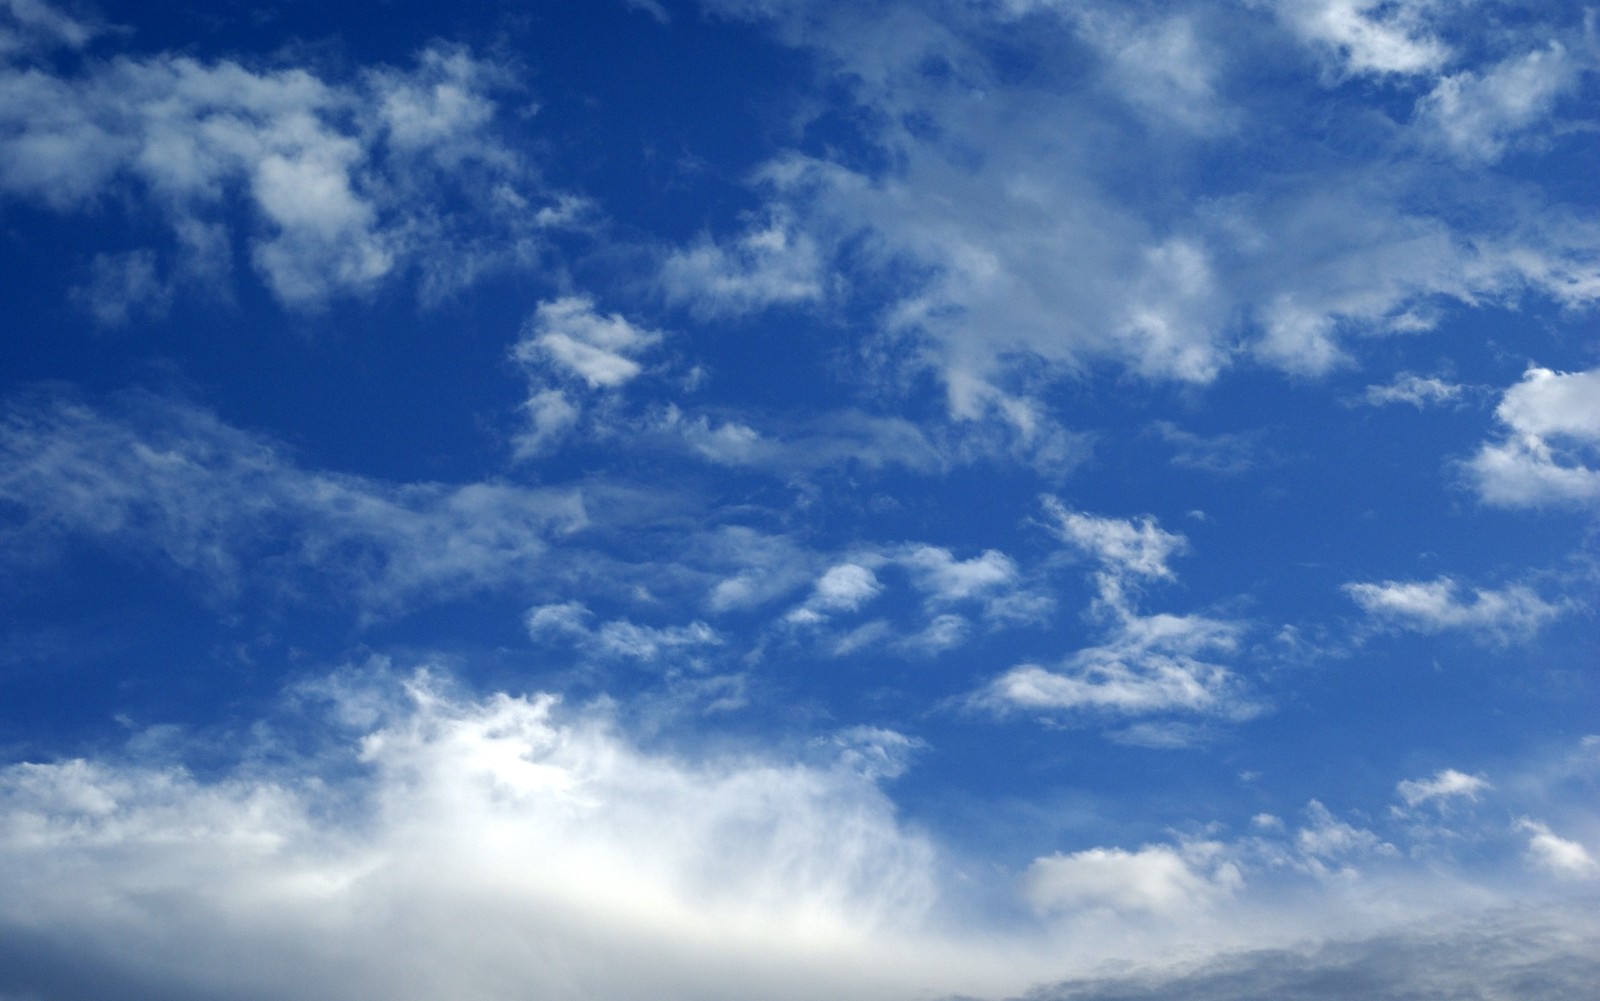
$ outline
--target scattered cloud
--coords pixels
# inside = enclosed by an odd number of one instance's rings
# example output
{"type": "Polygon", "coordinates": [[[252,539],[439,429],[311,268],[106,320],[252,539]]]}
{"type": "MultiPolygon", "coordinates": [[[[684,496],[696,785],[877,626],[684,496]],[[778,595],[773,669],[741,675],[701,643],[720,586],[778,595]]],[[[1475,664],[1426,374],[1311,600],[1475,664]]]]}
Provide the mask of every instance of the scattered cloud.
{"type": "Polygon", "coordinates": [[[1506,390],[1495,414],[1506,430],[1500,441],[1485,444],[1464,466],[1484,503],[1504,507],[1525,507],[1552,504],[1583,504],[1600,498],[1600,426],[1600,368],[1569,374],[1530,366],[1522,381],[1506,390]]]}
{"type": "Polygon", "coordinates": [[[692,247],[671,252],[662,264],[659,281],[669,301],[685,305],[693,314],[704,318],[737,316],[772,306],[793,305],[820,301],[824,294],[824,262],[818,245],[810,234],[797,230],[792,221],[779,215],[760,228],[754,228],[724,246],[704,237],[692,247]]]}
{"type": "MultiPolygon", "coordinates": [[[[352,81],[325,80],[304,69],[257,69],[238,61],[161,55],[88,62],[73,76],[32,67],[0,66],[0,195],[39,203],[63,214],[91,211],[124,198],[167,221],[178,240],[174,249],[142,247],[133,254],[160,254],[159,267],[142,267],[141,286],[181,283],[209,273],[208,262],[184,234],[219,225],[246,246],[255,271],[281,304],[315,311],[336,296],[365,295],[402,270],[417,274],[423,299],[446,295],[488,269],[528,257],[532,249],[533,211],[506,211],[544,197],[537,180],[492,132],[495,104],[489,94],[506,79],[502,68],[456,47],[424,48],[410,68],[374,67],[352,81]],[[433,208],[447,197],[479,204],[470,222],[433,208]],[[499,219],[491,234],[481,226],[499,219]]],[[[81,46],[87,29],[38,3],[8,4],[19,24],[81,46]]],[[[98,316],[119,319],[114,276],[107,275],[87,303],[98,316]]]]}
{"type": "Polygon", "coordinates": [[[540,303],[513,352],[517,360],[530,365],[543,358],[567,374],[577,376],[591,389],[616,389],[639,375],[643,369],[633,356],[660,341],[660,333],[639,328],[617,314],[604,315],[595,312],[593,300],[578,295],[540,303]]]}
{"type": "Polygon", "coordinates": [[[1304,41],[1318,47],[1337,62],[1340,74],[1419,74],[1439,70],[1451,56],[1448,47],[1429,31],[1428,16],[1440,5],[1438,0],[1402,0],[1393,3],[1382,0],[1278,0],[1270,5],[1281,21],[1304,41]]]}
{"type": "Polygon", "coordinates": [[[1161,530],[1150,517],[1136,522],[1074,512],[1048,496],[1042,502],[1054,521],[1048,528],[1062,540],[1094,556],[1102,567],[1092,575],[1099,592],[1091,613],[1104,624],[1108,636],[1102,643],[1081,649],[1053,669],[1027,663],[1011,668],[970,697],[971,704],[996,711],[1085,712],[1125,716],[1178,712],[1240,719],[1260,711],[1245,695],[1243,685],[1230,669],[1204,658],[1234,652],[1245,627],[1240,623],[1201,615],[1143,614],[1135,609],[1128,591],[1142,579],[1173,580],[1167,559],[1187,549],[1185,538],[1161,530]]]}
{"type": "Polygon", "coordinates": [[[108,411],[57,399],[12,411],[0,432],[0,496],[21,515],[5,527],[15,546],[40,545],[62,537],[81,538],[158,558],[226,596],[263,588],[279,599],[325,594],[374,614],[530,581],[538,575],[549,541],[582,526],[587,519],[581,494],[571,490],[541,490],[496,483],[394,485],[353,475],[301,469],[275,443],[226,425],[207,412],[182,404],[136,395],[122,398],[108,411]]]}
{"type": "Polygon", "coordinates": [[[1562,879],[1590,879],[1600,876],[1600,865],[1583,844],[1558,836],[1543,822],[1524,817],[1518,820],[1514,826],[1516,830],[1527,834],[1527,859],[1535,866],[1562,879]]]}
{"type": "Polygon", "coordinates": [[[1388,384],[1368,386],[1361,400],[1368,405],[1376,407],[1399,403],[1408,404],[1420,410],[1428,406],[1460,401],[1468,387],[1444,381],[1435,377],[1425,377],[1402,371],[1388,384]]]}
{"type": "Polygon", "coordinates": [[[1133,911],[1168,917],[1197,910],[1230,893],[1242,883],[1236,866],[1217,859],[1219,844],[1201,843],[1175,848],[1153,844],[1134,851],[1099,848],[1036,859],[1030,866],[1024,880],[1024,893],[1035,909],[1041,912],[1063,909],[1108,908],[1115,911],[1133,911]]]}
{"type": "Polygon", "coordinates": [[[1170,421],[1156,421],[1151,426],[1151,430],[1173,449],[1172,464],[1181,467],[1221,475],[1237,475],[1252,469],[1259,461],[1261,433],[1255,432],[1202,435],[1182,428],[1170,421]]]}
{"type": "Polygon", "coordinates": [[[1576,88],[1580,67],[1559,43],[1552,42],[1548,47],[1509,58],[1482,74],[1466,71],[1443,77],[1419,106],[1422,114],[1433,123],[1447,148],[1463,159],[1489,161],[1499,157],[1518,134],[1550,115],[1558,97],[1576,88]]]}
{"type": "Polygon", "coordinates": [[[1425,633],[1458,630],[1472,632],[1504,642],[1513,637],[1530,635],[1563,613],[1562,606],[1547,602],[1526,585],[1512,585],[1498,590],[1467,588],[1451,577],[1443,576],[1432,581],[1414,582],[1348,583],[1342,588],[1367,613],[1395,626],[1425,633]]]}
{"type": "Polygon", "coordinates": [[[1396,792],[1409,808],[1430,802],[1442,802],[1457,798],[1475,802],[1481,793],[1492,788],[1487,779],[1450,769],[1443,769],[1430,778],[1401,781],[1396,788],[1396,792]]]}
{"type": "Polygon", "coordinates": [[[1161,530],[1149,515],[1135,521],[1097,516],[1067,509],[1058,499],[1046,496],[1042,501],[1047,514],[1053,519],[1050,529],[1057,537],[1096,558],[1111,572],[1121,577],[1171,580],[1175,577],[1168,564],[1169,559],[1189,550],[1186,537],[1161,530]]]}

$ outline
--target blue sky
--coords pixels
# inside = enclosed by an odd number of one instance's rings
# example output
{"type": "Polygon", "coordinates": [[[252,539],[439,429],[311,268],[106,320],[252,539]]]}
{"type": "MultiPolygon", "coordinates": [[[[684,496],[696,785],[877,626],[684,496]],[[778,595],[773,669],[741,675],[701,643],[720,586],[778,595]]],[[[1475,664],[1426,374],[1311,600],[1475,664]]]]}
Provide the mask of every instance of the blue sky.
{"type": "Polygon", "coordinates": [[[871,0],[639,0],[411,5],[45,3],[0,1],[0,680],[0,1001],[117,997],[868,998],[1576,997],[1594,980],[1600,857],[1596,511],[1600,511],[1600,168],[1596,13],[1568,3],[1479,0],[871,0]]]}

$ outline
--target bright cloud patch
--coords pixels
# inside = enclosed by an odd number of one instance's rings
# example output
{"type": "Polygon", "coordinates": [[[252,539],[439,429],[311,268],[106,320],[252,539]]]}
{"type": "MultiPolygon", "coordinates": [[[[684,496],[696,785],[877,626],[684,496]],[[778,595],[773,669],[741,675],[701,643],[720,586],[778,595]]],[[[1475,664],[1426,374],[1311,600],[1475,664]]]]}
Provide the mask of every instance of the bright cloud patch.
{"type": "Polygon", "coordinates": [[[1485,444],[1466,466],[1480,495],[1487,503],[1508,507],[1587,502],[1600,498],[1600,469],[1594,468],[1600,459],[1600,369],[1565,374],[1533,366],[1524,374],[1523,381],[1506,391],[1495,415],[1508,428],[1501,442],[1485,444]]]}
{"type": "Polygon", "coordinates": [[[1506,637],[1531,633],[1562,613],[1562,608],[1545,601],[1527,586],[1513,585],[1500,590],[1470,589],[1447,576],[1425,582],[1350,583],[1343,587],[1347,594],[1368,613],[1405,628],[1431,633],[1447,630],[1469,630],[1493,636],[1506,637]]]}
{"type": "Polygon", "coordinates": [[[1428,779],[1404,780],[1397,785],[1396,791],[1408,806],[1414,807],[1422,803],[1460,798],[1475,802],[1482,792],[1493,787],[1484,778],[1467,774],[1451,769],[1444,769],[1428,779]]]}
{"type": "Polygon", "coordinates": [[[1118,911],[1140,911],[1163,915],[1192,910],[1228,893],[1241,882],[1237,870],[1226,862],[1208,870],[1206,856],[1221,846],[1202,844],[1187,846],[1183,852],[1164,846],[1147,846],[1136,851],[1099,848],[1034,860],[1027,873],[1025,891],[1033,905],[1040,910],[1103,907],[1118,911]]]}

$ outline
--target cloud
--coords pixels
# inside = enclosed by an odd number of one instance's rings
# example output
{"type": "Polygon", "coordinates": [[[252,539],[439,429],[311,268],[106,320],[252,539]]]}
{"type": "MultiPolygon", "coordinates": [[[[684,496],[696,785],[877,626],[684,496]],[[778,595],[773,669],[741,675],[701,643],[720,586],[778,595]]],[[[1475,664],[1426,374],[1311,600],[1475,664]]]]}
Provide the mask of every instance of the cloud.
{"type": "Polygon", "coordinates": [[[1399,627],[1425,633],[1459,630],[1472,632],[1502,641],[1518,636],[1530,635],[1561,614],[1564,608],[1545,601],[1526,585],[1513,585],[1497,590],[1470,588],[1470,600],[1465,599],[1466,588],[1451,577],[1445,576],[1426,582],[1348,583],[1342,589],[1367,613],[1399,627]]]}
{"type": "MultiPolygon", "coordinates": [[[[763,218],[782,221],[785,247],[808,238],[840,304],[877,318],[876,354],[896,368],[932,371],[944,383],[950,415],[968,419],[993,410],[1041,428],[1052,418],[1048,385],[1109,365],[1149,382],[1207,385],[1244,361],[1311,378],[1357,364],[1367,336],[1425,333],[1453,309],[1511,309],[1524,294],[1580,305],[1593,299],[1595,234],[1588,206],[1559,203],[1512,178],[1488,188],[1426,150],[1443,132],[1427,99],[1408,117],[1390,104],[1427,87],[1454,94],[1448,121],[1501,144],[1534,125],[1541,98],[1519,111],[1517,81],[1556,79],[1555,57],[1484,67],[1476,50],[1457,54],[1445,40],[1466,36],[1472,9],[1436,0],[1284,0],[1251,5],[1193,4],[1155,14],[1102,3],[886,4],[867,7],[709,0],[717,13],[759,22],[781,43],[807,52],[841,96],[826,106],[851,120],[857,143],[845,149],[797,140],[751,175],[763,218]],[[1321,86],[1286,64],[1282,35],[1262,26],[1262,7],[1329,65],[1321,86]],[[1326,88],[1370,77],[1332,103],[1326,88]],[[1225,191],[1210,168],[1220,157],[1230,165],[1225,191]],[[1040,69],[1019,76],[1017,59],[1040,69]]],[[[1576,53],[1581,30],[1573,17],[1550,8],[1506,37],[1508,46],[1558,36],[1576,53]]],[[[746,239],[737,232],[682,251],[683,259],[746,239]]],[[[808,103],[793,130],[804,136],[819,110],[808,103]]]]}
{"type": "Polygon", "coordinates": [[[16,508],[5,529],[14,545],[30,550],[58,538],[84,538],[158,559],[203,582],[220,598],[263,589],[275,599],[301,600],[323,593],[373,614],[508,586],[523,586],[538,576],[549,541],[586,523],[582,496],[574,491],[529,489],[495,482],[396,485],[358,476],[300,469],[276,443],[223,424],[209,413],[186,405],[135,394],[119,398],[108,410],[53,398],[14,408],[0,431],[0,497],[16,508]]]}
{"type": "Polygon", "coordinates": [[[593,300],[579,295],[540,303],[513,352],[517,360],[530,365],[542,359],[583,380],[591,390],[618,388],[639,375],[643,368],[633,356],[660,341],[662,334],[637,327],[617,314],[603,315],[595,311],[593,300]]]}
{"type": "MultiPolygon", "coordinates": [[[[162,54],[85,62],[74,75],[11,65],[0,66],[0,195],[36,202],[61,213],[87,212],[123,201],[166,221],[178,244],[133,251],[158,254],[175,285],[225,277],[187,235],[214,226],[244,245],[259,277],[283,305],[316,310],[336,296],[367,294],[400,272],[415,274],[424,300],[447,295],[483,271],[529,257],[536,239],[531,199],[544,196],[523,162],[492,133],[495,105],[489,94],[506,80],[503,69],[453,46],[424,48],[411,68],[372,67],[351,81],[323,79],[302,68],[256,69],[236,60],[205,62],[183,55],[162,54]],[[438,210],[446,200],[473,206],[469,212],[438,210]],[[528,211],[507,210],[519,201],[528,211]]],[[[17,9],[39,14],[43,5],[23,2],[17,9]]]]}
{"type": "Polygon", "coordinates": [[[1424,377],[1402,372],[1386,385],[1369,385],[1361,399],[1369,406],[1382,406],[1398,403],[1410,404],[1420,410],[1427,406],[1456,401],[1462,397],[1466,387],[1444,381],[1435,377],[1424,377]]]}
{"type": "Polygon", "coordinates": [[[99,25],[79,17],[74,17],[40,0],[3,0],[0,4],[0,58],[30,55],[56,48],[81,49],[103,30],[99,25]]]}
{"type": "Polygon", "coordinates": [[[1506,59],[1482,74],[1466,71],[1444,77],[1419,105],[1419,112],[1434,125],[1447,148],[1463,159],[1486,161],[1497,159],[1518,133],[1523,132],[1550,114],[1559,96],[1576,88],[1580,69],[1559,43],[1553,42],[1546,48],[1506,59]]]}
{"type": "Polygon", "coordinates": [[[1182,851],[1163,845],[1145,846],[1136,851],[1099,848],[1035,859],[1024,876],[1024,894],[1037,911],[1045,912],[1063,909],[1106,908],[1123,912],[1143,912],[1167,918],[1200,909],[1237,888],[1241,882],[1237,869],[1229,862],[1214,859],[1220,846],[1213,843],[1186,845],[1182,851]]]}
{"type": "Polygon", "coordinates": [[[1172,464],[1180,467],[1221,475],[1236,475],[1251,469],[1257,462],[1261,433],[1224,433],[1207,436],[1188,431],[1169,421],[1156,421],[1150,426],[1152,431],[1173,448],[1172,464]]]}
{"type": "Polygon", "coordinates": [[[1475,802],[1480,793],[1492,788],[1488,781],[1480,776],[1469,775],[1452,769],[1443,769],[1429,779],[1404,780],[1397,785],[1396,792],[1405,802],[1408,807],[1415,807],[1422,803],[1460,798],[1475,802]]]}
{"type": "Polygon", "coordinates": [[[1553,833],[1546,823],[1524,817],[1515,822],[1514,829],[1528,834],[1527,859],[1535,866],[1562,879],[1590,879],[1600,876],[1600,864],[1581,843],[1563,838],[1553,833]]]}
{"type": "Polygon", "coordinates": [[[1592,918],[1578,907],[1558,906],[1497,909],[1488,913],[1405,925],[1398,929],[1291,948],[1240,951],[1185,964],[1181,969],[1083,978],[1038,988],[1027,996],[1036,1001],[1233,1001],[1244,998],[1315,999],[1319,1001],[1408,1001],[1419,996],[1462,1001],[1504,997],[1532,1001],[1562,1001],[1583,995],[1600,971],[1592,948],[1598,934],[1592,918]]]}
{"type": "Polygon", "coordinates": [[[525,621],[530,636],[536,640],[564,637],[577,641],[591,655],[606,658],[623,659],[655,664],[682,651],[693,651],[723,645],[724,639],[705,622],[696,621],[683,625],[656,627],[640,625],[626,619],[608,620],[595,629],[588,625],[589,610],[579,601],[535,606],[527,611],[525,621]]]}
{"type": "Polygon", "coordinates": [[[705,237],[691,247],[670,253],[661,266],[659,279],[668,301],[685,305],[692,313],[703,318],[738,316],[768,307],[816,302],[824,298],[823,265],[820,250],[812,236],[795,228],[792,221],[780,214],[763,227],[754,228],[722,246],[705,237]]]}
{"type": "Polygon", "coordinates": [[[1243,719],[1260,710],[1244,695],[1244,686],[1231,670],[1207,658],[1236,651],[1243,624],[1201,615],[1142,614],[1133,606],[1129,585],[1148,580],[1175,580],[1166,560],[1188,548],[1184,537],[1163,531],[1148,517],[1136,522],[1070,511],[1052,497],[1042,501],[1055,522],[1047,527],[1062,540],[1096,557],[1103,567],[1092,575],[1099,593],[1091,611],[1105,626],[1105,640],[1075,652],[1053,669],[1027,663],[1009,669],[969,698],[970,704],[1002,713],[1016,711],[1108,714],[1113,716],[1185,713],[1243,719]]]}
{"type": "MultiPolygon", "coordinates": [[[[1411,922],[1427,919],[1429,956],[1482,957],[1491,976],[1503,977],[1513,951],[1555,998],[1592,969],[1593,909],[1527,892],[1520,900],[1431,863],[1383,875],[1407,859],[1385,840],[1313,803],[1292,835],[1269,823],[1235,842],[1209,837],[1123,847],[1112,844],[1038,856],[1017,875],[1018,909],[997,914],[978,880],[1008,884],[1013,875],[956,859],[900,814],[881,786],[931,750],[913,734],[861,725],[822,734],[792,752],[656,738],[645,747],[623,730],[614,701],[574,707],[549,694],[466,693],[434,668],[398,675],[382,660],[298,683],[279,709],[227,742],[239,759],[197,772],[143,749],[0,767],[1,993],[63,1001],[106,997],[283,999],[357,993],[415,1001],[465,993],[481,998],[692,999],[857,997],[883,1001],[957,993],[995,997],[1036,984],[1029,997],[1235,997],[1355,975],[1352,999],[1410,981],[1383,978],[1381,956],[1413,969],[1411,922]],[[1360,928],[1358,945],[1337,939],[1360,928]]],[[[1560,883],[1589,872],[1586,850],[1524,819],[1530,852],[1555,859],[1560,883]]]]}
{"type": "Polygon", "coordinates": [[[812,596],[785,617],[791,622],[814,623],[825,621],[834,612],[854,612],[880,594],[883,588],[872,568],[856,562],[842,562],[831,567],[814,583],[812,596]]]}
{"type": "Polygon", "coordinates": [[[896,745],[888,732],[847,734],[836,764],[805,765],[757,756],[682,758],[644,751],[619,734],[603,712],[563,708],[552,696],[457,698],[439,676],[420,673],[404,681],[402,690],[337,677],[326,689],[350,703],[338,713],[368,720],[357,735],[340,726],[328,778],[304,771],[310,761],[203,778],[181,768],[81,760],[13,765],[0,770],[0,869],[9,875],[0,917],[8,952],[24,943],[29,962],[0,962],[0,991],[63,1001],[125,993],[121,985],[149,984],[153,995],[282,998],[355,993],[414,1000],[464,992],[480,998],[732,998],[899,997],[943,976],[937,952],[905,945],[926,922],[935,891],[935,854],[929,842],[902,827],[870,776],[889,765],[862,761],[863,747],[896,745]]]}
{"type": "Polygon", "coordinates": [[[1148,515],[1136,521],[1096,516],[1069,510],[1054,497],[1045,497],[1042,503],[1053,521],[1049,528],[1057,537],[1094,557],[1119,576],[1165,580],[1175,579],[1167,560],[1188,550],[1188,542],[1183,536],[1161,530],[1148,515]]]}
{"type": "Polygon", "coordinates": [[[1535,366],[1528,369],[1521,382],[1507,389],[1495,415],[1507,429],[1501,441],[1485,444],[1464,466],[1483,501],[1495,506],[1520,507],[1583,503],[1600,498],[1600,461],[1600,368],[1576,373],[1560,373],[1535,366]]]}
{"type": "Polygon", "coordinates": [[[1438,70],[1450,56],[1450,50],[1427,30],[1426,17],[1439,5],[1437,0],[1402,0],[1392,3],[1381,0],[1278,0],[1270,4],[1281,21],[1303,40],[1338,58],[1343,74],[1418,74],[1438,70]]]}

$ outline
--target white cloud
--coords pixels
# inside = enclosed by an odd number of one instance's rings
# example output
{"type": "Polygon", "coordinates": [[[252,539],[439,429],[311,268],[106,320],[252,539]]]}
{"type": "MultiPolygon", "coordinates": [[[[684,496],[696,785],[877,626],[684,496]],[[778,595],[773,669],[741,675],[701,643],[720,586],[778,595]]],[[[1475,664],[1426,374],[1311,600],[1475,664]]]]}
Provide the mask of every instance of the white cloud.
{"type": "Polygon", "coordinates": [[[1215,860],[1220,844],[1200,843],[1184,846],[1182,851],[1164,845],[1147,845],[1134,852],[1116,848],[1098,848],[1034,859],[1024,879],[1024,894],[1039,912],[1099,908],[1169,917],[1188,914],[1232,893],[1243,883],[1238,870],[1231,862],[1215,860]]]}
{"type": "Polygon", "coordinates": [[[814,239],[780,214],[761,228],[753,228],[727,245],[719,245],[706,236],[690,248],[671,253],[662,265],[659,279],[669,301],[683,304],[700,317],[737,316],[771,306],[789,305],[820,300],[824,296],[822,255],[814,239]]]}
{"type": "Polygon", "coordinates": [[[534,184],[529,171],[489,130],[495,107],[487,92],[504,78],[498,66],[440,44],[420,52],[413,68],[376,67],[350,82],[324,80],[303,69],[257,70],[235,60],[205,61],[165,54],[88,63],[75,77],[34,68],[0,67],[0,194],[41,202],[62,213],[92,210],[113,193],[166,221],[179,239],[172,268],[196,279],[211,263],[184,236],[199,227],[223,226],[248,247],[249,257],[270,291],[287,306],[314,310],[338,295],[365,294],[402,270],[418,274],[425,299],[447,294],[485,269],[528,257],[533,211],[506,211],[501,194],[534,184]],[[445,198],[464,199],[480,211],[445,213],[436,208],[445,198]]]}
{"type": "MultiPolygon", "coordinates": [[[[773,157],[754,179],[768,215],[811,239],[842,288],[884,289],[892,303],[879,311],[882,354],[901,366],[930,368],[944,380],[952,418],[1001,411],[1021,429],[1046,426],[1052,416],[1039,387],[1108,362],[1150,380],[1205,385],[1244,358],[1307,377],[1358,364],[1361,337],[1426,332],[1455,304],[1471,309],[1506,308],[1524,291],[1575,303],[1595,286],[1593,221],[1562,206],[1539,207],[1506,186],[1502,198],[1420,152],[1416,139],[1431,117],[1387,128],[1389,97],[1353,92],[1321,125],[1274,134],[1270,156],[1226,100],[1259,80],[1242,66],[1283,67],[1276,40],[1253,13],[1228,4],[1201,4],[1149,14],[1097,3],[898,5],[750,4],[726,0],[713,8],[766,23],[782,43],[808,50],[864,114],[857,122],[872,157],[790,152],[773,157]],[[1193,179],[1223,154],[1241,174],[1226,197],[1193,179]],[[1019,78],[1004,50],[1042,69],[1019,78]],[[1172,142],[1173,125],[1198,131],[1185,142],[1172,142]],[[1325,156],[1328,142],[1351,155],[1325,156]]],[[[1436,84],[1453,57],[1445,44],[1472,13],[1440,0],[1262,0],[1289,30],[1327,56],[1332,79],[1371,74],[1405,87],[1436,84]]],[[[1280,73],[1285,90],[1268,103],[1289,116],[1328,98],[1280,73]]],[[[1542,22],[1533,34],[1569,31],[1542,22]]]]}
{"type": "Polygon", "coordinates": [[[1535,366],[1528,369],[1521,382],[1507,389],[1495,414],[1507,430],[1500,442],[1486,443],[1465,466],[1484,502],[1498,506],[1519,507],[1590,502],[1600,498],[1600,373],[1600,368],[1576,373],[1559,373],[1535,366]]]}
{"type": "Polygon", "coordinates": [[[1531,634],[1562,613],[1562,607],[1545,601],[1526,585],[1513,585],[1497,590],[1473,588],[1469,590],[1451,577],[1445,576],[1432,581],[1416,582],[1348,583],[1342,588],[1366,612],[1401,627],[1427,633],[1449,630],[1467,630],[1503,640],[1516,636],[1531,634]]]}
{"type": "Polygon", "coordinates": [[[1370,856],[1393,856],[1397,854],[1395,846],[1383,840],[1374,832],[1338,819],[1319,801],[1313,799],[1306,808],[1308,823],[1296,831],[1295,846],[1301,854],[1303,864],[1317,875],[1350,874],[1354,872],[1353,863],[1370,856]]]}
{"type": "Polygon", "coordinates": [[[1014,560],[997,550],[988,550],[968,560],[957,560],[947,548],[921,544],[908,550],[901,559],[912,573],[915,586],[936,603],[952,603],[981,597],[998,589],[1010,587],[1018,581],[1018,573],[1014,560]]]}
{"type": "Polygon", "coordinates": [[[1226,667],[1201,659],[1207,654],[1233,652],[1241,628],[1233,623],[1197,616],[1156,615],[1124,619],[1108,643],[1081,650],[1053,669],[1027,664],[1012,668],[993,681],[976,697],[979,704],[1001,709],[1053,711],[1086,710],[1128,715],[1179,712],[1232,716],[1249,715],[1252,709],[1241,696],[1239,680],[1226,667]]]}
{"type": "Polygon", "coordinates": [[[875,469],[896,465],[922,474],[944,470],[964,458],[959,448],[930,434],[931,430],[905,418],[873,415],[853,410],[832,411],[807,419],[766,419],[759,430],[748,422],[756,418],[744,416],[719,419],[706,414],[688,415],[676,405],[668,405],[643,430],[678,440],[702,458],[721,465],[762,469],[789,477],[849,466],[875,469]]]}
{"type": "Polygon", "coordinates": [[[1272,5],[1279,18],[1304,41],[1323,48],[1340,59],[1344,73],[1415,74],[1438,70],[1451,55],[1447,47],[1426,30],[1426,17],[1440,0],[1276,0],[1272,5]]]}
{"type": "Polygon", "coordinates": [[[1054,497],[1045,497],[1042,503],[1054,522],[1048,527],[1062,540],[1090,554],[1120,576],[1141,577],[1169,581],[1175,577],[1167,563],[1170,558],[1187,552],[1188,545],[1186,537],[1159,529],[1153,518],[1146,516],[1137,521],[1103,517],[1069,510],[1054,497]]]}
{"type": "Polygon", "coordinates": [[[581,602],[570,601],[532,607],[524,616],[529,635],[538,640],[562,635],[577,641],[591,655],[656,663],[681,651],[693,651],[723,645],[724,639],[705,622],[696,621],[683,625],[656,627],[640,625],[624,618],[607,621],[594,628],[588,626],[589,611],[581,602]]]}
{"type": "Polygon", "coordinates": [[[1555,835],[1546,823],[1525,817],[1515,823],[1514,828],[1528,835],[1527,858],[1534,865],[1553,875],[1565,879],[1589,879],[1600,876],[1600,865],[1583,844],[1555,835]]]}
{"type": "Polygon", "coordinates": [[[814,583],[812,595],[803,604],[792,611],[786,617],[789,621],[810,624],[820,623],[836,612],[854,612],[881,593],[883,588],[872,568],[856,562],[842,562],[831,567],[814,583]]]}
{"type": "Polygon", "coordinates": [[[199,409],[133,395],[118,402],[119,414],[59,401],[14,412],[0,431],[0,496],[24,512],[12,544],[39,544],[60,536],[78,536],[156,556],[198,577],[223,596],[265,587],[278,598],[304,598],[306,587],[331,590],[333,598],[377,614],[422,601],[444,600],[535,580],[551,539],[576,529],[587,521],[581,495],[573,491],[528,489],[493,482],[395,485],[356,476],[300,469],[287,459],[276,444],[228,426],[199,409]]]}
{"type": "Polygon", "coordinates": [[[1580,68],[1559,43],[1552,42],[1548,48],[1509,58],[1481,75],[1467,70],[1441,79],[1433,90],[1419,105],[1419,111],[1435,126],[1447,147],[1461,158],[1486,161],[1496,159],[1519,132],[1523,132],[1550,114],[1558,97],[1576,86],[1580,68]]]}
{"type": "MultiPolygon", "coordinates": [[[[928,841],[902,828],[871,778],[907,749],[888,732],[850,734],[839,766],[814,767],[757,756],[679,758],[638,749],[599,712],[563,711],[550,696],[456,699],[435,679],[419,674],[399,697],[362,686],[346,694],[380,717],[358,743],[330,749],[343,775],[338,796],[301,761],[293,768],[201,779],[183,770],[77,760],[0,769],[0,867],[9,874],[0,923],[41,948],[69,950],[108,984],[166,983],[165,996],[247,993],[267,999],[357,993],[401,999],[528,996],[557,999],[902,997],[927,984],[984,982],[918,942],[936,894],[935,855],[928,841]],[[888,754],[858,760],[868,746],[888,754]]],[[[0,990],[76,998],[47,960],[0,974],[0,990]]]]}
{"type": "Polygon", "coordinates": [[[639,375],[643,368],[634,356],[660,341],[662,334],[636,326],[618,314],[604,315],[596,312],[592,299],[581,296],[570,296],[539,304],[513,354],[518,360],[529,365],[546,360],[582,379],[590,389],[616,389],[639,375]]]}
{"type": "Polygon", "coordinates": [[[1060,539],[1094,556],[1103,567],[1091,575],[1099,592],[1090,612],[1106,624],[1107,637],[1102,643],[1079,650],[1053,669],[1029,663],[1011,668],[969,698],[973,705],[999,711],[1085,712],[1121,715],[1184,713],[1244,719],[1259,710],[1244,694],[1244,686],[1231,670],[1207,658],[1236,651],[1243,624],[1201,615],[1141,614],[1134,605],[1128,584],[1142,579],[1175,580],[1167,559],[1187,549],[1187,539],[1160,529],[1151,517],[1135,521],[1071,512],[1052,497],[1044,497],[1042,502],[1054,521],[1049,527],[1060,539]]]}
{"type": "Polygon", "coordinates": [[[1372,406],[1382,406],[1397,403],[1409,404],[1420,410],[1427,406],[1457,401],[1462,397],[1466,387],[1433,377],[1424,377],[1405,372],[1397,374],[1389,384],[1368,386],[1362,398],[1365,403],[1372,406]]]}
{"type": "Polygon", "coordinates": [[[1454,798],[1462,798],[1475,803],[1480,793],[1492,788],[1488,781],[1480,776],[1469,775],[1452,769],[1443,769],[1428,779],[1404,780],[1397,784],[1396,791],[1409,808],[1431,801],[1444,801],[1454,798]]]}

